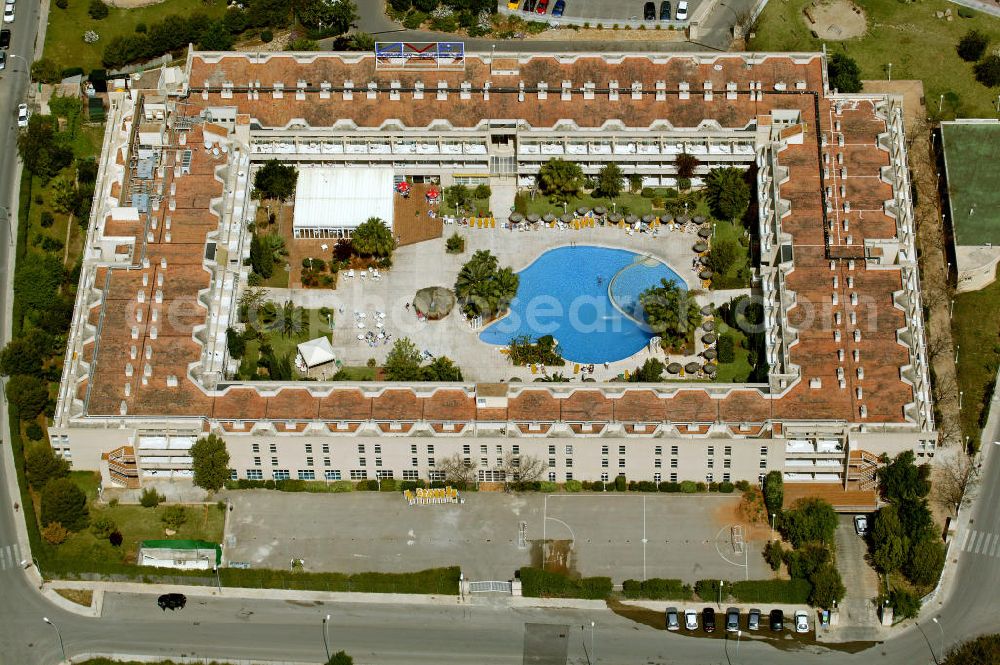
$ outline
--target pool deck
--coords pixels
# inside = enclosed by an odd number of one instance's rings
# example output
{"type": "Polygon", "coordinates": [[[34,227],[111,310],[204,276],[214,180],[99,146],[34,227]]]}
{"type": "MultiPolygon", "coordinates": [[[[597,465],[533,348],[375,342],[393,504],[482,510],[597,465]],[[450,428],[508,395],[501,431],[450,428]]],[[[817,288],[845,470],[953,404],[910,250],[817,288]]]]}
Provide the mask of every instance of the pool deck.
{"type": "MultiPolygon", "coordinates": [[[[393,269],[382,272],[380,280],[348,278],[342,272],[336,289],[271,289],[270,298],[281,303],[290,297],[296,304],[309,308],[330,307],[336,311],[333,347],[344,365],[363,365],[370,357],[382,362],[396,338],[408,337],[422,350],[426,349],[436,356],[448,356],[461,367],[466,380],[489,382],[519,378],[527,383],[540,376],[526,367],[512,367],[498,347],[482,343],[477,336],[482,329],[472,329],[457,309],[442,321],[419,322],[412,310],[405,307],[419,288],[438,285],[452,288],[459,269],[476,250],[486,249],[498,256],[500,263],[521,271],[546,250],[571,244],[613,247],[652,255],[668,264],[693,290],[701,286],[691,266],[696,234],[661,228],[657,236],[638,233],[628,235],[623,229],[598,227],[578,230],[562,230],[547,228],[521,232],[501,228],[483,229],[445,225],[443,237],[400,248],[395,252],[393,269]],[[374,312],[385,312],[384,329],[391,334],[390,342],[373,347],[356,337],[376,329],[374,312]],[[456,231],[466,238],[466,252],[455,255],[445,253],[445,240],[456,231]],[[355,310],[367,313],[360,329],[354,315],[355,310]]],[[[687,362],[700,360],[694,356],[666,356],[663,352],[644,349],[629,358],[595,367],[593,378],[600,382],[609,380],[655,356],[667,361],[687,362]]],[[[724,302],[748,290],[706,291],[695,297],[699,304],[724,302]]],[[[566,367],[554,369],[569,377],[573,374],[574,363],[567,363],[566,367]]]]}

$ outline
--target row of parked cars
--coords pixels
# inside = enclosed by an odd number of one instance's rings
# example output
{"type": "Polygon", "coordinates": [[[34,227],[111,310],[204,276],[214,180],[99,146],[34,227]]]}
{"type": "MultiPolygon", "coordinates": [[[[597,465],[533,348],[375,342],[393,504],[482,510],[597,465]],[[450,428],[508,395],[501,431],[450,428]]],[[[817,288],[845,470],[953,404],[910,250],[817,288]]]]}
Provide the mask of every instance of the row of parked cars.
{"type": "MultiPolygon", "coordinates": [[[[518,0],[509,0],[507,9],[516,10],[520,7],[524,11],[530,13],[535,13],[540,15],[544,15],[548,12],[549,6],[549,0],[523,0],[523,4],[518,0]]],[[[556,0],[552,6],[551,16],[556,17],[561,17],[565,10],[566,4],[566,0],[556,0]]]]}
{"type": "MultiPolygon", "coordinates": [[[[662,0],[660,4],[659,20],[663,22],[667,22],[671,21],[671,12],[672,8],[670,0],[662,0]]],[[[650,1],[645,3],[643,15],[645,21],[655,21],[657,18],[655,2],[650,1]]],[[[676,20],[681,21],[687,20],[688,16],[688,4],[687,0],[680,0],[677,7],[676,20]]]]}
{"type": "MultiPolygon", "coordinates": [[[[742,629],[739,608],[731,607],[726,610],[725,617],[725,631],[730,632],[736,632],[742,629]]],[[[769,630],[779,633],[785,629],[785,623],[784,612],[779,609],[772,609],[767,616],[769,630]]],[[[674,607],[670,607],[665,610],[666,629],[673,631],[679,631],[681,627],[681,611],[674,607]]],[[[716,614],[714,608],[706,607],[701,612],[701,628],[707,633],[714,632],[716,627],[716,614]]],[[[754,608],[749,610],[746,616],[745,629],[752,631],[761,630],[762,611],[754,608]]],[[[803,610],[799,610],[794,613],[793,630],[798,633],[805,633],[809,631],[808,613],[803,610]]],[[[699,627],[699,619],[697,610],[689,608],[683,611],[683,618],[684,628],[689,631],[696,631],[699,627]]]]}

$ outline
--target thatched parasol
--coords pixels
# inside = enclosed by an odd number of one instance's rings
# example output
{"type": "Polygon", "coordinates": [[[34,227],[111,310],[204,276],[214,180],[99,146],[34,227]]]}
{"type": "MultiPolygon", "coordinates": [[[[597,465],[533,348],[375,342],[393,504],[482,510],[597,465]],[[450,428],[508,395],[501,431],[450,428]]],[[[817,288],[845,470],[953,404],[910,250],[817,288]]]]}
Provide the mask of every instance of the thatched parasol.
{"type": "Polygon", "coordinates": [[[651,214],[646,214],[641,217],[641,219],[642,223],[647,224],[651,223],[655,217],[651,214]]]}
{"type": "Polygon", "coordinates": [[[560,221],[567,224],[572,223],[572,222],[574,218],[572,214],[573,213],[565,213],[560,217],[560,221]]]}
{"type": "Polygon", "coordinates": [[[583,216],[587,214],[590,210],[590,209],[584,206],[580,206],[582,207],[578,207],[576,211],[578,215],[583,216]]]}
{"type": "Polygon", "coordinates": [[[532,224],[536,223],[540,220],[540,216],[538,214],[534,213],[529,213],[527,216],[527,221],[532,224]]]}
{"type": "Polygon", "coordinates": [[[707,374],[711,375],[715,375],[717,372],[717,366],[713,363],[708,363],[704,365],[703,369],[707,374]]]}
{"type": "Polygon", "coordinates": [[[698,230],[698,236],[702,238],[708,238],[712,236],[712,229],[708,227],[705,227],[698,230]]]}
{"type": "Polygon", "coordinates": [[[716,335],[713,333],[707,333],[702,337],[702,341],[706,344],[714,344],[716,341],[716,335]]]}
{"type": "Polygon", "coordinates": [[[625,217],[625,223],[629,225],[633,225],[637,223],[639,221],[638,217],[632,214],[629,214],[629,215],[625,217]]]}
{"type": "Polygon", "coordinates": [[[509,220],[512,224],[516,224],[524,221],[524,216],[518,212],[514,212],[509,215],[509,220]]]}
{"type": "Polygon", "coordinates": [[[551,222],[555,221],[556,217],[553,213],[549,212],[548,212],[543,215],[542,220],[547,223],[551,223],[551,222]]]}
{"type": "Polygon", "coordinates": [[[704,316],[709,316],[714,314],[713,309],[711,305],[705,305],[705,306],[701,308],[700,313],[704,316]]]}
{"type": "Polygon", "coordinates": [[[416,293],[413,302],[415,309],[429,320],[435,320],[443,318],[449,314],[456,302],[455,293],[444,287],[436,286],[421,289],[416,293]]]}
{"type": "Polygon", "coordinates": [[[662,223],[668,223],[672,221],[674,219],[672,214],[668,213],[665,213],[659,216],[662,223]]]}
{"type": "Polygon", "coordinates": [[[611,223],[617,223],[622,221],[623,217],[620,213],[614,212],[608,216],[608,221],[611,223]]]}
{"type": "Polygon", "coordinates": [[[708,247],[707,243],[702,241],[698,241],[693,247],[693,252],[699,253],[707,251],[708,247]]]}
{"type": "Polygon", "coordinates": [[[596,206],[594,209],[594,213],[599,216],[602,216],[608,213],[605,207],[601,206],[596,206]]]}
{"type": "Polygon", "coordinates": [[[715,349],[710,348],[705,350],[703,354],[706,359],[711,360],[715,359],[717,357],[717,353],[715,349]]]}
{"type": "Polygon", "coordinates": [[[706,280],[711,279],[714,273],[709,269],[706,269],[700,272],[700,278],[706,280]]]}
{"type": "Polygon", "coordinates": [[[703,330],[707,332],[712,332],[714,329],[714,323],[711,321],[705,321],[702,325],[703,330]]]}
{"type": "Polygon", "coordinates": [[[699,363],[695,362],[690,362],[683,367],[687,373],[692,373],[697,372],[700,368],[699,363]]]}
{"type": "Polygon", "coordinates": [[[681,215],[677,217],[676,217],[675,221],[680,224],[686,224],[691,219],[687,216],[685,215],[681,215]]]}
{"type": "Polygon", "coordinates": [[[679,363],[675,362],[671,362],[666,366],[666,371],[671,374],[678,374],[681,370],[683,366],[679,363]]]}
{"type": "Polygon", "coordinates": [[[696,224],[700,225],[707,221],[705,217],[700,215],[697,215],[692,218],[692,221],[696,224]]]}

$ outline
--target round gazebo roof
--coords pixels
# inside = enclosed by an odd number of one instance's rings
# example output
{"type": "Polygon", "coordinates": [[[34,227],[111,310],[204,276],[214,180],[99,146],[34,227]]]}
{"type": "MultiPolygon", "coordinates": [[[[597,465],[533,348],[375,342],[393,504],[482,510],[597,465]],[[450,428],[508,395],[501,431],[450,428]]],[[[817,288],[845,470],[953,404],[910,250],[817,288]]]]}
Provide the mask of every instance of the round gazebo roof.
{"type": "Polygon", "coordinates": [[[416,310],[430,320],[435,320],[443,318],[451,312],[456,302],[455,294],[445,287],[435,286],[421,289],[414,295],[413,304],[416,310]]]}

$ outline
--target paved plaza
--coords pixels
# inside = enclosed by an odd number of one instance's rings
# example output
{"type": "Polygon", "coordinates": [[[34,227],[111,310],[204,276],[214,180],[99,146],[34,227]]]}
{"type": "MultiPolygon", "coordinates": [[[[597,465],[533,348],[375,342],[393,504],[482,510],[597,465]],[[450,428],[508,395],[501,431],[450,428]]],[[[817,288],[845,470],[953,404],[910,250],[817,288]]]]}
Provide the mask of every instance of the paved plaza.
{"type": "MultiPolygon", "coordinates": [[[[428,286],[452,287],[460,269],[476,250],[487,249],[499,258],[500,264],[521,271],[546,250],[569,245],[593,245],[619,248],[650,255],[664,262],[685,280],[689,289],[700,289],[701,283],[691,266],[695,255],[692,248],[698,239],[695,233],[661,228],[657,234],[629,233],[617,227],[599,227],[576,230],[561,230],[538,226],[536,230],[516,231],[499,228],[473,228],[446,224],[443,237],[400,248],[395,252],[393,269],[381,271],[380,279],[348,277],[342,271],[336,289],[271,289],[270,298],[280,303],[290,298],[297,304],[309,308],[329,307],[336,312],[335,329],[332,342],[339,359],[346,365],[364,365],[371,357],[381,364],[396,338],[408,337],[422,350],[426,350],[435,356],[448,356],[461,367],[465,379],[471,381],[534,380],[527,367],[512,367],[500,347],[482,343],[477,336],[482,329],[473,329],[457,308],[442,321],[419,322],[413,309],[405,308],[418,289],[428,286]],[[445,253],[445,239],[457,231],[466,238],[466,251],[457,255],[445,253]],[[365,337],[368,331],[387,331],[389,338],[372,347],[365,337]],[[359,322],[354,312],[363,312],[366,317],[359,322]],[[377,312],[385,313],[385,319],[378,320],[377,312]]],[[[651,351],[647,348],[626,359],[595,368],[593,376],[598,382],[610,379],[643,363],[648,356],[656,355],[665,362],[676,361],[683,363],[700,360],[695,356],[667,356],[660,350],[651,351]]],[[[726,302],[745,290],[696,292],[695,297],[699,304],[726,302]]],[[[570,376],[574,364],[570,364],[557,370],[570,376]]]]}
{"type": "Polygon", "coordinates": [[[285,568],[293,558],[303,558],[305,571],[399,572],[459,564],[469,580],[509,580],[517,568],[541,563],[541,540],[572,542],[571,568],[584,575],[609,575],[615,582],[653,577],[680,578],[690,583],[709,576],[732,580],[769,578],[771,574],[760,554],[768,529],[746,530],[747,544],[743,555],[734,553],[731,535],[739,499],[736,495],[588,494],[530,494],[464,493],[465,504],[409,506],[399,493],[358,492],[339,494],[304,494],[258,490],[227,493],[233,504],[224,555],[227,562],[246,562],[255,567],[285,568]]]}

